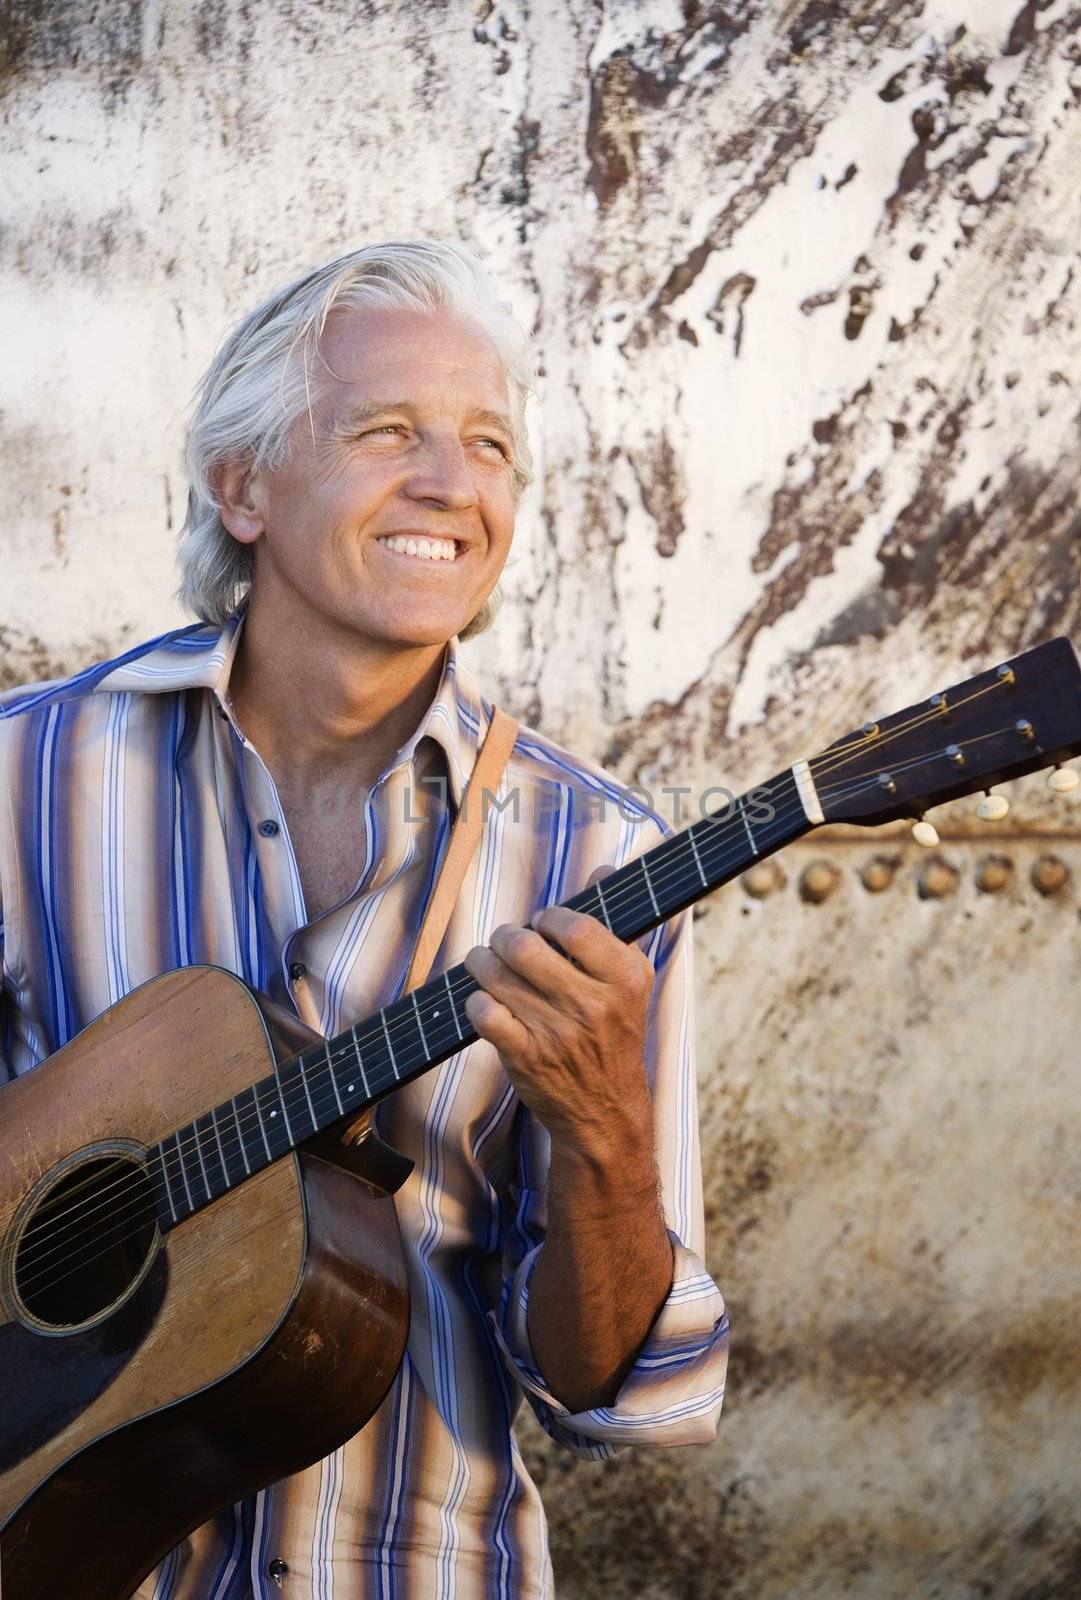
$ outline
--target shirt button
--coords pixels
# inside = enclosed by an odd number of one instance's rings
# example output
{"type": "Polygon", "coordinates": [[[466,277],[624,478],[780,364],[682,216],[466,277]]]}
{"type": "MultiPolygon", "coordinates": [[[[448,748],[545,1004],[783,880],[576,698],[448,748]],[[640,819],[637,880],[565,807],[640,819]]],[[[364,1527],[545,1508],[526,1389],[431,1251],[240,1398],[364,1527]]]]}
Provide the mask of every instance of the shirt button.
{"type": "Polygon", "coordinates": [[[258,824],[258,832],[265,837],[273,837],[279,833],[279,825],[274,819],[265,819],[258,824]]]}
{"type": "Polygon", "coordinates": [[[295,962],[290,965],[289,971],[290,977],[293,982],[298,982],[305,976],[306,970],[305,965],[299,962],[295,962]]]}
{"type": "Polygon", "coordinates": [[[280,1557],[275,1557],[268,1565],[268,1574],[281,1587],[282,1580],[289,1570],[287,1563],[280,1557]]]}

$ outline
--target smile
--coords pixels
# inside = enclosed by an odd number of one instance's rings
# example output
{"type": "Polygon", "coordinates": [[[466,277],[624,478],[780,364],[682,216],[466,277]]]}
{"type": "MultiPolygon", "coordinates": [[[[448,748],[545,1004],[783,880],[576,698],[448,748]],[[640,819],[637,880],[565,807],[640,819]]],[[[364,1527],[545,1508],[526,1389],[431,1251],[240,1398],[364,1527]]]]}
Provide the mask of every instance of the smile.
{"type": "Polygon", "coordinates": [[[427,561],[453,561],[458,553],[458,543],[453,538],[416,538],[397,536],[379,536],[377,542],[394,553],[427,561]]]}

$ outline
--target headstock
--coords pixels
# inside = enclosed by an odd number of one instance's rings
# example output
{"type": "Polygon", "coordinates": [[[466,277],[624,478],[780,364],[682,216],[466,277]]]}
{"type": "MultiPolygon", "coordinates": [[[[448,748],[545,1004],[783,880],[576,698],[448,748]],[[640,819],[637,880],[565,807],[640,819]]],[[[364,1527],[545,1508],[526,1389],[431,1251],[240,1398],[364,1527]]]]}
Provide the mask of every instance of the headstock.
{"type": "MultiPolygon", "coordinates": [[[[1081,755],[1081,666],[1070,640],[1060,636],[886,718],[882,718],[839,740],[808,762],[825,821],[873,825],[902,817],[920,816],[928,808],[1081,755]]],[[[1074,775],[1061,774],[1058,782],[1066,789],[1074,775]]]]}

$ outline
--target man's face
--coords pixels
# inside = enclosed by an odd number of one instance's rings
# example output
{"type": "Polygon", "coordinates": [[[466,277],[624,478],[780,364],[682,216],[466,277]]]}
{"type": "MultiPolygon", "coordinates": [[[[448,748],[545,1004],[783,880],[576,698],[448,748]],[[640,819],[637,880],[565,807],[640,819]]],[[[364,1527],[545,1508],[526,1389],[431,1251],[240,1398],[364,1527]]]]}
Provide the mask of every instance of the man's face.
{"type": "Polygon", "coordinates": [[[294,423],[287,463],[252,479],[251,492],[263,525],[254,545],[253,605],[271,602],[307,625],[321,621],[388,646],[425,646],[444,642],[471,621],[494,587],[509,551],[514,524],[510,405],[502,361],[480,324],[457,314],[381,309],[331,313],[320,346],[324,362],[314,364],[311,422],[306,411],[294,423]],[[386,538],[414,540],[417,554],[387,546],[386,538]]]}

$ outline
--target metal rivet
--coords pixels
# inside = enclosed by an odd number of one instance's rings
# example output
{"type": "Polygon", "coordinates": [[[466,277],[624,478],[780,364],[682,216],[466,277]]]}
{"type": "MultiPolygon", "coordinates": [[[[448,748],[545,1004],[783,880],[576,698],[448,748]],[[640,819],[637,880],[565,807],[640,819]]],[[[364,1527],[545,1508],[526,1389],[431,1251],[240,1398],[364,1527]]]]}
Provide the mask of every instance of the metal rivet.
{"type": "Polygon", "coordinates": [[[917,890],[920,898],[944,898],[954,893],[958,885],[959,875],[956,869],[941,857],[937,856],[928,860],[920,872],[917,882],[917,890]]]}
{"type": "Polygon", "coordinates": [[[1041,895],[1048,896],[1059,893],[1067,884],[1071,876],[1069,866],[1059,857],[1052,854],[1044,854],[1037,858],[1031,870],[1031,883],[1041,895]]]}
{"type": "Polygon", "coordinates": [[[755,865],[742,875],[742,882],[745,892],[753,898],[763,899],[783,886],[785,880],[782,872],[776,864],[763,862],[755,865]]]}
{"type": "Polygon", "coordinates": [[[840,873],[832,862],[825,860],[819,860],[809,864],[804,870],[799,879],[799,892],[802,899],[813,904],[822,903],[835,891],[840,881],[840,873]]]}
{"type": "Polygon", "coordinates": [[[1013,876],[1014,868],[1010,858],[1000,854],[992,854],[985,857],[977,866],[975,879],[977,888],[984,893],[998,893],[1007,886],[1013,876]]]}
{"type": "Polygon", "coordinates": [[[860,875],[864,886],[870,893],[879,893],[889,887],[895,875],[897,864],[897,858],[877,855],[864,865],[860,875]]]}

